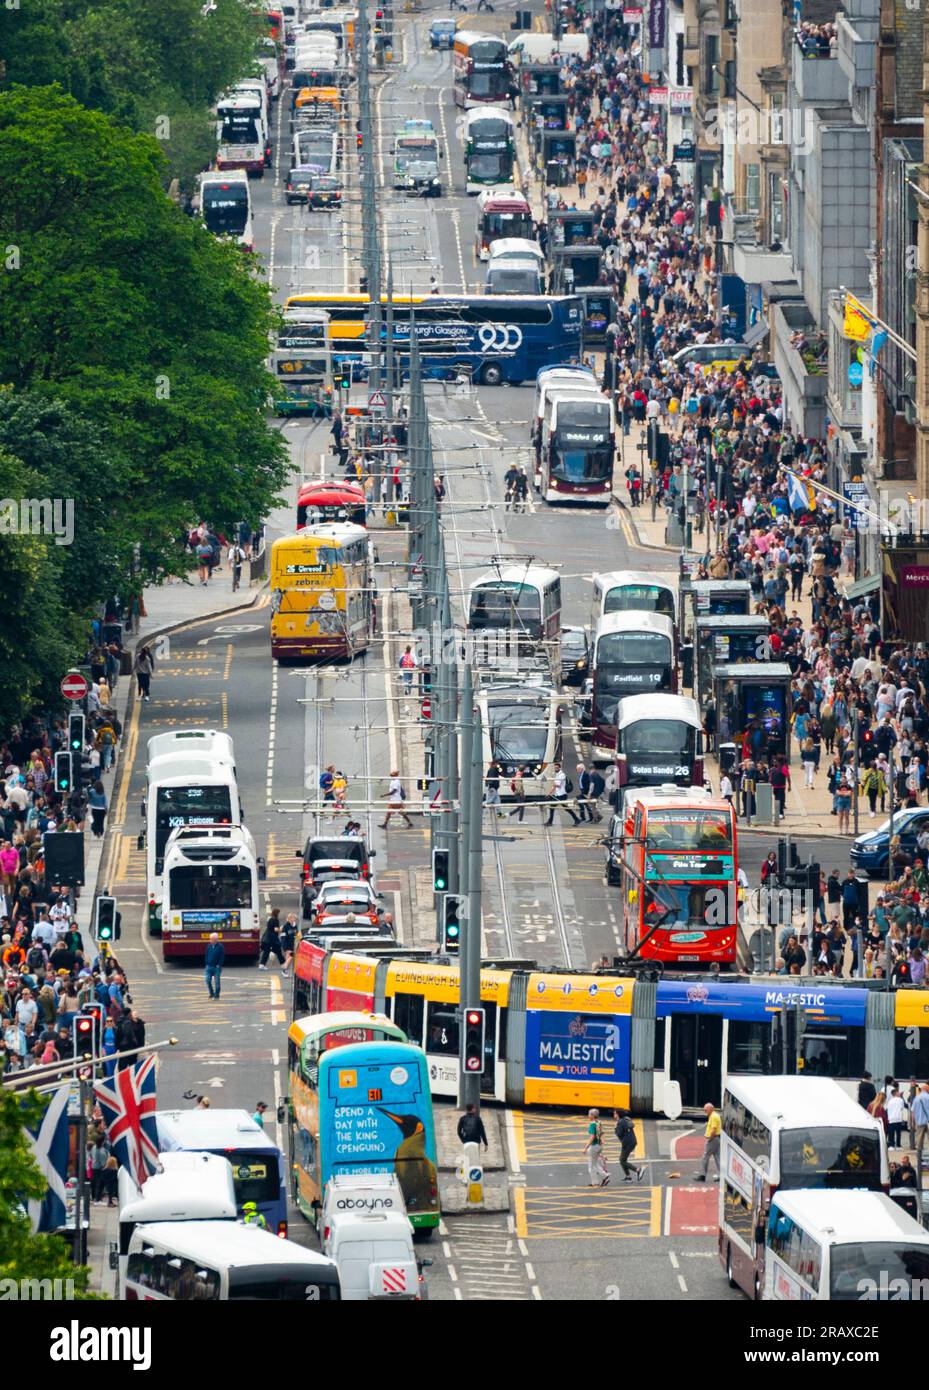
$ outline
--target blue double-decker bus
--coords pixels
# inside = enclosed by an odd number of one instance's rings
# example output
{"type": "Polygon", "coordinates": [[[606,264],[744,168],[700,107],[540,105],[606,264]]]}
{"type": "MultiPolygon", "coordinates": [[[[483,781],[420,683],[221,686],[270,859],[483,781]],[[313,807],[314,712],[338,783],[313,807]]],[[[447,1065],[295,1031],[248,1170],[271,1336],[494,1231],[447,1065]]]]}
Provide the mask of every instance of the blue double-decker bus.
{"type": "MultiPolygon", "coordinates": [[[[538,371],[556,361],[581,360],[583,305],[579,296],[454,295],[394,295],[392,306],[392,338],[401,373],[408,374],[410,337],[414,327],[425,376],[453,380],[462,376],[484,385],[517,384],[535,379],[538,371]]],[[[364,380],[369,333],[370,301],[366,294],[300,294],[287,299],[287,310],[310,307],[324,309],[328,315],[335,363],[351,366],[355,379],[364,380]]],[[[382,297],[385,305],[382,335],[386,333],[386,297],[382,297]]]]}
{"type": "Polygon", "coordinates": [[[427,1239],[440,1220],[434,1121],[426,1056],[422,1049],[407,1042],[404,1032],[382,1015],[339,1011],[296,1020],[289,1029],[290,1139],[294,1199],[305,1216],[316,1222],[328,1180],[336,1175],[393,1173],[399,1183],[415,1235],[427,1239]]]}

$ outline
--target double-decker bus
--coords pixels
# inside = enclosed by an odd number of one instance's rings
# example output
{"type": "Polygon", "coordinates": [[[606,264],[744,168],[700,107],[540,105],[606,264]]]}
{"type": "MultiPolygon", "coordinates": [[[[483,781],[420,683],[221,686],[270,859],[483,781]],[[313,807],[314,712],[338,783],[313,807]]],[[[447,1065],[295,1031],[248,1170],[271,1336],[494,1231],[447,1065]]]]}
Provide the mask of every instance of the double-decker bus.
{"type": "Polygon", "coordinates": [[[674,692],[676,685],[676,653],[674,628],[670,618],[660,614],[629,611],[618,611],[601,618],[594,629],[591,701],[592,754],[595,760],[611,760],[616,753],[616,732],[619,701],[627,696],[644,693],[674,692]]]}
{"type": "Polygon", "coordinates": [[[534,404],[530,425],[530,440],[533,447],[533,484],[536,489],[541,488],[542,474],[542,449],[543,423],[551,402],[555,399],[569,401],[588,396],[595,401],[603,399],[599,385],[591,368],[559,363],[544,368],[537,373],[534,404]]]}
{"type": "Polygon", "coordinates": [[[195,1108],[185,1110],[163,1110],[155,1113],[159,1150],[166,1152],[190,1152],[219,1154],[231,1164],[237,1206],[240,1217],[246,1203],[253,1202],[266,1220],[268,1229],[283,1237],[287,1235],[288,1221],[284,1155],[270,1135],[243,1109],[195,1108]]]}
{"type": "Polygon", "coordinates": [[[241,169],[227,172],[210,171],[200,175],[198,189],[199,213],[205,226],[213,235],[230,238],[247,251],[253,250],[253,227],[249,185],[247,173],[241,169]]]}
{"type": "MultiPolygon", "coordinates": [[[[489,260],[491,243],[498,239],[513,238],[534,240],[536,236],[536,227],[529,202],[519,193],[487,189],[479,195],[475,242],[475,254],[479,260],[489,260]]],[[[550,364],[551,359],[539,363],[537,370],[550,364]]]]}
{"type": "Polygon", "coordinates": [[[511,185],[516,151],[514,118],[508,111],[498,107],[480,107],[470,110],[464,119],[463,136],[467,194],[480,193],[484,188],[502,185],[511,185]]]}
{"type": "Polygon", "coordinates": [[[514,101],[514,88],[513,73],[505,41],[498,36],[474,31],[461,30],[455,33],[453,52],[453,94],[456,105],[466,108],[476,104],[510,102],[514,101]]]}
{"type": "MultiPolygon", "coordinates": [[[[394,295],[392,309],[394,346],[400,372],[408,374],[410,334],[414,324],[424,373],[452,380],[463,375],[488,386],[532,380],[551,359],[579,355],[581,339],[581,304],[577,296],[394,295]]],[[[353,356],[363,363],[370,311],[368,295],[356,294],[326,295],[302,294],[289,297],[285,305],[289,309],[307,306],[324,308],[330,317],[330,334],[342,362],[351,364],[353,356]]]]}
{"type": "Polygon", "coordinates": [[[547,401],[541,423],[539,491],[546,502],[573,502],[608,506],[611,499],[615,445],[615,415],[612,401],[606,396],[585,392],[572,395],[569,390],[555,391],[547,401]]]}
{"type": "Polygon", "coordinates": [[[779,1192],[771,1202],[766,1230],[762,1296],[765,1301],[907,1301],[924,1299],[929,1288],[929,1233],[887,1194],[867,1191],[815,1191],[779,1192]]]}
{"type": "Polygon", "coordinates": [[[397,1177],[415,1237],[429,1239],[440,1218],[434,1122],[427,1061],[422,1049],[408,1042],[402,1029],[383,1016],[361,1012],[323,1013],[294,1021],[288,1032],[288,1062],[290,1093],[287,1105],[293,1198],[308,1221],[317,1222],[326,1184],[333,1176],[389,1172],[397,1177]],[[354,1032],[362,1041],[347,1041],[354,1032]]]}
{"type": "Polygon", "coordinates": [[[317,416],[331,415],[334,389],[332,355],[328,315],[322,310],[305,308],[285,311],[278,333],[277,343],[271,357],[271,370],[281,391],[276,400],[276,412],[283,416],[302,414],[317,416]]]}
{"type": "Polygon", "coordinates": [[[262,178],[271,157],[270,136],[265,120],[265,112],[260,98],[253,93],[233,93],[221,98],[216,109],[219,119],[216,165],[219,171],[245,170],[247,174],[262,178]]]}
{"type": "Polygon", "coordinates": [[[703,787],[704,779],[702,720],[698,706],[692,698],[674,694],[629,695],[620,701],[616,719],[616,781],[619,788],[673,784],[679,786],[703,787]]]}
{"type": "Polygon", "coordinates": [[[147,768],[147,789],[143,809],[143,838],[146,851],[149,934],[157,936],[162,932],[162,897],[165,851],[172,832],[185,826],[200,829],[204,827],[241,825],[244,818],[234,769],[229,762],[207,757],[191,757],[167,756],[153,759],[147,768]]]}
{"type": "Polygon", "coordinates": [[[228,956],[258,957],[260,936],[259,889],[260,868],[253,838],[244,825],[184,826],[173,830],[165,846],[161,896],[163,956],[166,960],[204,956],[212,932],[218,933],[228,956]]]}
{"type": "Polygon", "coordinates": [[[620,880],[624,922],[624,940],[627,953],[665,962],[667,966],[712,963],[727,967],[735,963],[738,943],[737,842],[734,807],[726,800],[714,800],[698,789],[667,790],[654,788],[626,797],[620,880]]]}
{"type": "Polygon", "coordinates": [[[372,630],[372,595],[368,538],[365,528],[344,523],[331,523],[302,530],[293,536],[280,538],[271,546],[271,609],[270,634],[272,658],[349,659],[367,648],[372,630]]]}
{"type": "Polygon", "coordinates": [[[761,1298],[764,1276],[766,1230],[774,1194],[799,1189],[863,1189],[874,1192],[889,1187],[889,1169],[883,1125],[846,1094],[834,1080],[822,1077],[755,1077],[729,1081],[723,1094],[718,1253],[731,1285],[741,1287],[750,1297],[761,1298]]]}
{"type": "Polygon", "coordinates": [[[650,571],[621,570],[593,574],[593,599],[592,622],[594,626],[602,617],[615,612],[650,612],[666,616],[677,625],[676,583],[670,575],[666,576],[650,571]]]}
{"type": "Polygon", "coordinates": [[[483,640],[496,642],[497,657],[533,652],[546,657],[548,664],[561,663],[558,651],[561,627],[561,581],[557,572],[542,566],[529,564],[522,566],[510,566],[481,576],[470,585],[467,624],[472,633],[482,635],[483,640]]]}
{"type": "Polygon", "coordinates": [[[304,483],[299,490],[297,501],[297,528],[317,526],[324,523],[346,522],[359,526],[366,526],[366,508],[364,491],[361,485],[337,480],[304,483]]]}

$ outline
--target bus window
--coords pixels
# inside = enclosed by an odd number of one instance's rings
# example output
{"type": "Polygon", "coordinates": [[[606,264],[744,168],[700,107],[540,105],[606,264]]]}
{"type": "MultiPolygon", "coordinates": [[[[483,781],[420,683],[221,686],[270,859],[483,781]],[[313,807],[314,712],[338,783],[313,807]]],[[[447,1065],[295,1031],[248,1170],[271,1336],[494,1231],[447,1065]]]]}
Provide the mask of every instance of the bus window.
{"type": "Polygon", "coordinates": [[[414,995],[399,994],[394,998],[393,1020],[399,1028],[403,1030],[410,1042],[421,1044],[423,1035],[424,1000],[422,996],[414,995]]]}
{"type": "Polygon", "coordinates": [[[766,1022],[730,1019],[728,1033],[728,1073],[768,1074],[773,1070],[771,1063],[771,1025],[766,1022]]]}
{"type": "Polygon", "coordinates": [[[427,1012],[427,1034],[425,1049],[427,1053],[459,1057],[459,1021],[453,1005],[441,1003],[430,1003],[427,1012]]]}
{"type": "Polygon", "coordinates": [[[841,1078],[848,1078],[856,1075],[864,1068],[864,1031],[858,1028],[851,1034],[845,1031],[834,1031],[825,1025],[817,1024],[814,1031],[808,1031],[802,1036],[800,1054],[805,1074],[841,1078]]]}

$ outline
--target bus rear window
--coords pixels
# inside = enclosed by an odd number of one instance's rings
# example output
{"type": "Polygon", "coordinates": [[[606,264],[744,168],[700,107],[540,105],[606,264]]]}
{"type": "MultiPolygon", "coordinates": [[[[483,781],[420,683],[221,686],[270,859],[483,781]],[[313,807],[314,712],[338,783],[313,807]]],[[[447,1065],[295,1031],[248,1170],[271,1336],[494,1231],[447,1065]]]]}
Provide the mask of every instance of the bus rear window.
{"type": "Polygon", "coordinates": [[[785,1189],[820,1188],[865,1188],[876,1191],[880,1186],[881,1160],[879,1136],[876,1131],[857,1131],[838,1128],[810,1127],[783,1131],[781,1135],[781,1187],[785,1189]]]}
{"type": "Polygon", "coordinates": [[[267,1155],[260,1156],[234,1155],[231,1160],[237,1206],[241,1207],[247,1202],[263,1203],[276,1202],[281,1191],[276,1159],[267,1155]]]}

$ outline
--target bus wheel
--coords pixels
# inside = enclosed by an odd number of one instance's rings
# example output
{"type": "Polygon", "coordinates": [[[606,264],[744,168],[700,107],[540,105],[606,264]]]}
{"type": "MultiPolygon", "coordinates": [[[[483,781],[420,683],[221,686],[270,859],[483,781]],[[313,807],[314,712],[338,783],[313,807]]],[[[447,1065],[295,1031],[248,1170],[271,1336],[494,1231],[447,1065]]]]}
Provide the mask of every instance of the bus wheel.
{"type": "Polygon", "coordinates": [[[482,369],[480,379],[483,384],[489,386],[497,386],[501,384],[503,377],[502,370],[499,365],[492,363],[485,365],[482,369]]]}
{"type": "Polygon", "coordinates": [[[425,1243],[431,1241],[433,1237],[434,1231],[434,1227],[422,1227],[413,1229],[413,1237],[414,1243],[425,1243]]]}
{"type": "Polygon", "coordinates": [[[732,1262],[731,1245],[727,1247],[726,1274],[729,1285],[732,1289],[738,1287],[737,1282],[733,1275],[732,1262]]]}

